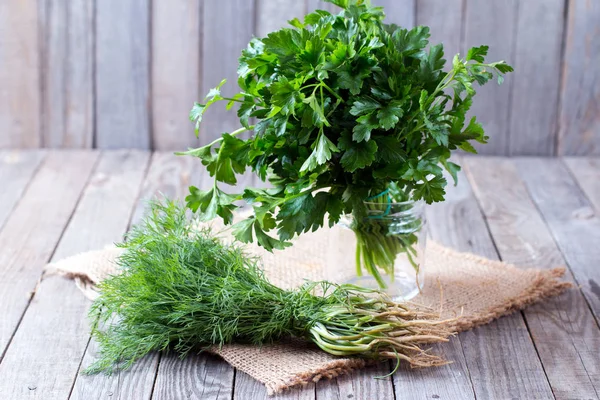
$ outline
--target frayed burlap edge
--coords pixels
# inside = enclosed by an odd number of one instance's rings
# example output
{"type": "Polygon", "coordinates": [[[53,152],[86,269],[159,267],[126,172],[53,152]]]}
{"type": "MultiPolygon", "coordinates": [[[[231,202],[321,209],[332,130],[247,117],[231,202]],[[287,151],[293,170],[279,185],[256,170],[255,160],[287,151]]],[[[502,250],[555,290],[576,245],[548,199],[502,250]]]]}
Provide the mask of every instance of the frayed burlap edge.
{"type": "Polygon", "coordinates": [[[363,368],[368,365],[374,364],[376,362],[355,358],[350,359],[341,359],[332,361],[322,365],[322,367],[299,374],[287,380],[282,380],[276,384],[265,384],[269,396],[299,386],[305,386],[313,382],[318,382],[321,378],[331,379],[343,375],[348,374],[355,370],[363,368]]]}
{"type": "Polygon", "coordinates": [[[566,267],[558,267],[552,269],[538,272],[538,277],[535,279],[530,288],[519,296],[510,299],[503,304],[491,309],[486,313],[480,314],[476,316],[462,316],[450,325],[458,332],[469,330],[487,324],[502,317],[524,309],[528,306],[541,300],[551,297],[558,296],[574,286],[571,282],[557,281],[556,279],[563,277],[566,271],[566,267]]]}

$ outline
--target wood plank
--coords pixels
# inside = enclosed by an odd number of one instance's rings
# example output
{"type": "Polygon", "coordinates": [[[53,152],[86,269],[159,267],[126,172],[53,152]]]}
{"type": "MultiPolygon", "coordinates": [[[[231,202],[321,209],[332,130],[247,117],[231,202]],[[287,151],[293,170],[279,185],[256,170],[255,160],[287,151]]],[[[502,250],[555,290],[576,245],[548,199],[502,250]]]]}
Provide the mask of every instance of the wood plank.
{"type": "Polygon", "coordinates": [[[96,147],[105,149],[124,148],[134,148],[147,149],[151,147],[150,132],[150,99],[149,95],[150,75],[150,4],[143,0],[129,0],[125,6],[121,0],[103,0],[96,3],[96,86],[96,147]]]}
{"type": "MultiPolygon", "coordinates": [[[[488,60],[495,61],[504,59],[511,65],[514,60],[514,47],[517,16],[517,1],[513,0],[486,2],[475,0],[467,0],[465,16],[465,51],[471,47],[486,44],[490,45],[488,60]]],[[[509,117],[512,80],[514,76],[509,76],[506,82],[499,87],[493,82],[489,82],[485,87],[477,88],[477,93],[470,115],[475,115],[482,124],[487,134],[490,138],[489,143],[484,145],[476,144],[475,147],[480,153],[485,154],[506,155],[509,148],[509,117]]]]}
{"type": "Polygon", "coordinates": [[[43,34],[42,69],[44,89],[42,93],[43,125],[42,139],[44,147],[81,148],[92,148],[94,127],[93,114],[93,87],[94,83],[93,70],[93,39],[94,4],[87,0],[72,0],[67,2],[54,0],[40,2],[40,7],[44,8],[44,18],[40,21],[43,34]]]}
{"type": "Polygon", "coordinates": [[[561,97],[559,115],[559,132],[558,155],[600,155],[600,87],[600,69],[596,67],[600,62],[600,41],[596,39],[600,33],[599,29],[600,13],[600,1],[568,1],[568,16],[563,63],[561,97]]]}
{"type": "Polygon", "coordinates": [[[287,21],[296,18],[302,21],[305,13],[306,7],[302,1],[286,0],[256,0],[256,27],[255,32],[258,37],[264,37],[270,32],[285,27],[290,27],[287,21]]]}
{"type": "Polygon", "coordinates": [[[575,181],[562,161],[558,159],[547,159],[529,158],[515,160],[516,164],[532,198],[543,217],[583,293],[597,320],[600,319],[600,271],[597,267],[598,261],[598,243],[600,243],[600,218],[594,211],[591,204],[575,181]]]}
{"type": "Polygon", "coordinates": [[[34,177],[17,206],[11,214],[0,233],[0,290],[3,300],[0,304],[0,353],[4,353],[17,327],[24,312],[30,303],[31,293],[35,288],[43,267],[50,257],[69,219],[97,159],[97,153],[76,151],[74,152],[54,152],[48,155],[39,171],[34,177]],[[73,167],[65,171],[64,165],[72,165],[73,167]]]}
{"type": "MultiPolygon", "coordinates": [[[[600,359],[596,356],[600,351],[600,331],[580,290],[570,290],[560,297],[547,300],[528,308],[524,312],[528,327],[556,399],[597,399],[600,386],[600,359]]],[[[468,175],[485,216],[497,248],[503,260],[519,265],[549,268],[566,264],[544,222],[529,196],[516,167],[509,159],[468,157],[464,159],[468,175]]],[[[567,279],[573,280],[572,274],[568,273],[567,279]]]]}
{"type": "MultiPolygon", "coordinates": [[[[222,93],[226,96],[230,96],[240,91],[237,82],[237,66],[241,51],[245,49],[254,32],[254,0],[230,0],[226,2],[218,0],[205,0],[204,4],[203,17],[203,29],[202,84],[201,95],[203,96],[223,79],[227,79],[227,83],[222,87],[222,93]],[[225,28],[228,34],[222,34],[225,28]]],[[[204,117],[200,132],[200,142],[205,145],[225,132],[230,132],[241,127],[234,108],[229,111],[225,109],[226,102],[221,102],[212,106],[204,117]]]]}
{"type": "MultiPolygon", "coordinates": [[[[42,282],[13,339],[0,367],[0,397],[13,399],[31,397],[53,400],[67,399],[70,393],[89,339],[89,322],[87,315],[90,302],[85,298],[71,280],[51,275],[42,282]]],[[[104,152],[63,235],[51,260],[56,261],[80,252],[98,249],[121,239],[126,230],[145,172],[149,154],[134,151],[104,152]]]]}
{"type": "Polygon", "coordinates": [[[228,400],[232,399],[234,373],[234,369],[222,359],[214,355],[206,354],[190,354],[186,359],[182,360],[175,354],[170,353],[162,355],[153,395],[151,400],[192,399],[203,399],[228,400]]]}
{"type": "Polygon", "coordinates": [[[199,143],[194,134],[193,124],[189,120],[188,115],[193,103],[200,99],[201,33],[201,9],[203,2],[199,0],[180,0],[167,2],[158,0],[154,0],[152,14],[152,120],[153,148],[159,150],[183,150],[189,147],[198,147],[199,143]]]}
{"type": "Polygon", "coordinates": [[[331,13],[336,13],[340,11],[341,11],[341,9],[333,4],[325,2],[326,1],[320,0],[305,0],[306,6],[306,13],[310,13],[318,9],[323,10],[325,10],[331,13]]]}
{"type": "Polygon", "coordinates": [[[0,229],[4,224],[22,196],[28,185],[38,169],[45,156],[44,151],[35,150],[31,151],[16,150],[12,151],[4,151],[0,152],[0,182],[2,182],[2,191],[0,191],[0,229]]]}
{"type": "Polygon", "coordinates": [[[394,23],[405,28],[410,28],[415,27],[417,3],[420,8],[421,4],[416,0],[373,0],[371,4],[384,7],[384,9],[386,16],[385,23],[394,23]]]}
{"type": "Polygon", "coordinates": [[[391,377],[376,379],[391,373],[390,363],[385,362],[375,366],[359,370],[355,370],[350,373],[331,380],[323,379],[316,383],[316,399],[329,400],[345,400],[354,398],[359,399],[369,399],[373,398],[394,399],[394,389],[391,377]]]}
{"type": "Polygon", "coordinates": [[[40,119],[41,103],[40,94],[38,34],[38,2],[34,0],[2,0],[0,4],[0,62],[2,66],[0,70],[0,147],[39,147],[41,143],[40,130],[41,123],[40,119]]]}
{"type": "Polygon", "coordinates": [[[417,25],[422,25],[429,26],[431,34],[430,43],[434,44],[443,43],[445,56],[449,66],[451,67],[452,56],[457,53],[463,53],[464,51],[462,44],[463,26],[463,18],[465,1],[461,0],[422,0],[417,2],[416,13],[416,19],[417,25]]]}
{"type": "Polygon", "coordinates": [[[565,163],[590,202],[596,208],[596,212],[600,213],[600,158],[579,158],[569,157],[564,159],[565,163]]]}
{"type": "MultiPolygon", "coordinates": [[[[564,18],[565,0],[520,1],[516,26],[517,35],[513,60],[516,73],[509,75],[512,87],[510,108],[509,151],[506,155],[543,155],[550,156],[555,154],[557,127],[556,111],[558,106],[558,101],[564,18]]],[[[496,44],[498,40],[490,43],[496,44]]]]}
{"type": "Polygon", "coordinates": [[[447,343],[431,345],[432,352],[441,356],[453,363],[444,366],[420,369],[412,369],[404,364],[393,377],[396,399],[409,400],[426,399],[453,399],[460,400],[475,399],[474,392],[461,343],[461,337],[457,336],[447,343]]]}
{"type": "MultiPolygon", "coordinates": [[[[527,398],[554,398],[522,316],[519,312],[489,324],[460,334],[459,336],[476,398],[486,399],[527,398]]],[[[468,181],[462,171],[459,175],[459,185],[447,187],[447,201],[430,207],[428,214],[430,228],[434,239],[457,250],[471,252],[492,259],[498,259],[498,255],[468,181]]]]}
{"type": "MultiPolygon", "coordinates": [[[[136,363],[130,370],[118,372],[111,376],[106,376],[101,374],[90,376],[78,375],[75,381],[73,391],[70,399],[79,399],[83,400],[107,397],[129,399],[148,399],[156,397],[157,393],[153,393],[155,383],[162,379],[158,373],[160,364],[160,370],[168,373],[169,369],[163,365],[162,359],[158,353],[153,353],[136,363]]],[[[198,166],[202,165],[191,157],[179,157],[169,153],[154,153],[132,218],[132,223],[140,222],[149,199],[162,194],[175,199],[183,199],[190,181],[198,180],[198,166]]],[[[97,342],[91,341],[82,362],[82,368],[88,367],[95,358],[98,350],[97,342]]],[[[189,371],[196,367],[185,364],[187,360],[177,361],[182,365],[176,365],[182,371],[189,371]]],[[[216,360],[232,370],[223,360],[216,360]]],[[[212,386],[207,385],[206,391],[211,392],[212,386]]],[[[214,367],[211,363],[207,368],[214,367]]],[[[176,364],[171,364],[167,362],[167,366],[176,364]]]]}
{"type": "Polygon", "coordinates": [[[243,372],[236,370],[234,389],[233,400],[244,400],[248,399],[259,400],[315,400],[315,383],[310,383],[304,387],[296,388],[276,394],[268,397],[266,388],[263,384],[243,372]]]}

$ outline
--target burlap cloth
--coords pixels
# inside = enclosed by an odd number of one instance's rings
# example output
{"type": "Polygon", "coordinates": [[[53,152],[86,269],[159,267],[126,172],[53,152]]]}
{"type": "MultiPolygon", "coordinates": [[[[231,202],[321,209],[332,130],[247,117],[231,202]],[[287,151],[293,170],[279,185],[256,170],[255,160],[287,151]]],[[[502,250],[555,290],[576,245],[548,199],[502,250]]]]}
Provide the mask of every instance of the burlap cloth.
{"type": "MultiPolygon", "coordinates": [[[[572,285],[559,279],[564,273],[564,268],[546,269],[521,269],[509,264],[454,251],[429,240],[426,253],[424,291],[414,301],[419,304],[430,306],[441,311],[441,318],[451,318],[461,315],[453,323],[458,332],[467,330],[513,312],[546,297],[557,295],[572,285]]],[[[282,343],[257,347],[246,345],[228,345],[214,351],[235,367],[265,384],[270,394],[295,386],[326,378],[331,378],[366,365],[366,361],[331,356],[300,340],[287,340],[282,343]]],[[[248,246],[248,252],[261,256],[266,273],[272,283],[284,288],[292,288],[301,284],[306,280],[320,280],[330,278],[342,270],[354,270],[354,238],[352,232],[340,227],[325,228],[313,233],[302,235],[291,248],[272,254],[252,245],[248,246]]],[[[73,278],[89,299],[96,296],[94,285],[108,276],[117,272],[114,261],[120,255],[122,250],[112,247],[103,250],[87,252],[48,265],[47,272],[60,274],[73,278]]]]}

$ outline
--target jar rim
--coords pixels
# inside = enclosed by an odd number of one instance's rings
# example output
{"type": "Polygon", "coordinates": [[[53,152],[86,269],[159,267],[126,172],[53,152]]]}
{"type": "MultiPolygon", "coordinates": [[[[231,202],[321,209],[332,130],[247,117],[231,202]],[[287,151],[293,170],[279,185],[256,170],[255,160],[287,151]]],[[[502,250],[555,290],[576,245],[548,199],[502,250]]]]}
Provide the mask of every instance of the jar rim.
{"type": "Polygon", "coordinates": [[[392,206],[412,205],[419,206],[423,206],[426,204],[425,201],[421,200],[408,200],[400,202],[393,202],[385,203],[369,201],[364,200],[362,204],[369,205],[377,205],[388,204],[392,206]]]}

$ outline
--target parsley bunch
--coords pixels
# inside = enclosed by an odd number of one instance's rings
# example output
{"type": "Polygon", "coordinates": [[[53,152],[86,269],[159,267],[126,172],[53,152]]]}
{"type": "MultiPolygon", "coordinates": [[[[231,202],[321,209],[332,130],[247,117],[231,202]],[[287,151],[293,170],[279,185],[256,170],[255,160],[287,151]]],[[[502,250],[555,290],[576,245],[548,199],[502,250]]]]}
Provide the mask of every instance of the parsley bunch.
{"type": "Polygon", "coordinates": [[[206,191],[191,186],[187,202],[188,207],[201,213],[204,219],[220,217],[230,224],[237,200],[244,200],[255,208],[252,216],[233,225],[233,233],[242,243],[255,241],[268,250],[285,248],[294,236],[323,227],[326,214],[331,226],[344,214],[352,214],[358,222],[368,214],[364,201],[387,190],[389,201],[423,200],[428,203],[444,201],[446,183],[443,168],[455,179],[460,166],[448,161],[452,151],[459,149],[475,153],[472,141],[485,143],[487,138],[482,127],[474,117],[467,121],[466,116],[475,94],[475,84],[483,85],[496,76],[499,84],[512,68],[503,61],[486,63],[487,46],[471,48],[464,59],[454,56],[448,72],[443,71],[446,65],[442,44],[428,46],[429,28],[421,26],[408,30],[385,22],[382,7],[373,7],[363,0],[326,0],[341,7],[342,11],[336,15],[320,10],[289,22],[292,26],[270,33],[265,39],[254,38],[242,53],[238,68],[240,92],[231,98],[222,96],[220,89],[225,80],[209,92],[205,102],[195,104],[190,114],[198,132],[204,112],[216,102],[226,101],[228,109],[236,105],[241,127],[234,132],[226,133],[208,145],[182,153],[198,157],[214,178],[214,185],[206,191]],[[248,188],[237,194],[225,194],[220,184],[236,185],[236,175],[244,172],[248,167],[272,186],[268,189],[248,188]],[[237,136],[244,131],[254,132],[247,140],[237,136]]]}

